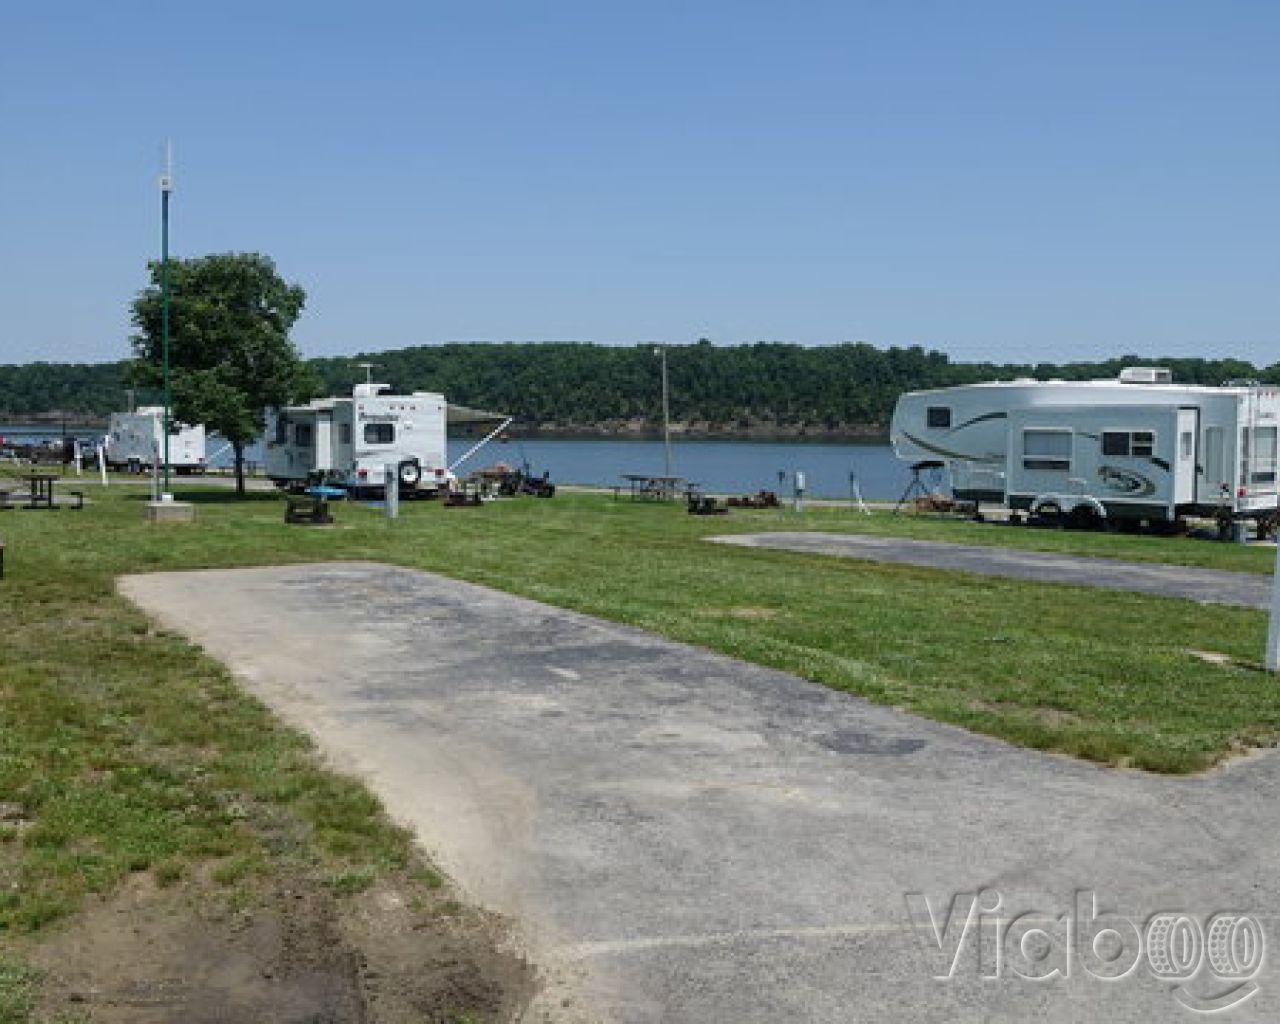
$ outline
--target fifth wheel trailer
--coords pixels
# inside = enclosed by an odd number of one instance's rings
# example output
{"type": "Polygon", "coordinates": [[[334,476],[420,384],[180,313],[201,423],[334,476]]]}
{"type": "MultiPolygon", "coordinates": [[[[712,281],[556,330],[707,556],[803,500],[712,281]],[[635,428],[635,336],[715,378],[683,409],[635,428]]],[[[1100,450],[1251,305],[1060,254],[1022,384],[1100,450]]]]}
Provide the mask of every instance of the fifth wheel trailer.
{"type": "Polygon", "coordinates": [[[899,458],[909,461],[939,460],[947,466],[956,500],[1001,504],[1016,510],[1086,522],[1100,520],[1171,522],[1188,515],[1215,516],[1222,522],[1251,518],[1270,531],[1277,519],[1277,429],[1280,424],[1280,389],[1251,382],[1232,382],[1219,387],[1173,384],[1169,370],[1156,367],[1129,367],[1116,380],[1062,381],[1013,380],[906,393],[899,399],[891,422],[891,442],[899,458]]]}

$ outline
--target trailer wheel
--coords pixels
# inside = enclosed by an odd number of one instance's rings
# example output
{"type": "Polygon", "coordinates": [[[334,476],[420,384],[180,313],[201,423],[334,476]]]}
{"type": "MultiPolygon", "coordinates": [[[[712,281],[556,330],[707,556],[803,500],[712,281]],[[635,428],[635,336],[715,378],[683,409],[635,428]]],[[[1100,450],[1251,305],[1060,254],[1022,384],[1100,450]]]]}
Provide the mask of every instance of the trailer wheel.
{"type": "Polygon", "coordinates": [[[1073,530],[1096,531],[1102,529],[1105,522],[1104,518],[1093,508],[1087,505],[1077,505],[1071,512],[1067,518],[1067,525],[1073,530]]]}
{"type": "Polygon", "coordinates": [[[399,463],[397,472],[400,485],[405,488],[415,488],[421,479],[421,467],[417,459],[407,459],[399,463]]]}
{"type": "Polygon", "coordinates": [[[1036,512],[1036,517],[1041,525],[1050,528],[1062,529],[1064,525],[1064,518],[1061,506],[1057,503],[1052,501],[1046,501],[1039,506],[1036,512]]]}

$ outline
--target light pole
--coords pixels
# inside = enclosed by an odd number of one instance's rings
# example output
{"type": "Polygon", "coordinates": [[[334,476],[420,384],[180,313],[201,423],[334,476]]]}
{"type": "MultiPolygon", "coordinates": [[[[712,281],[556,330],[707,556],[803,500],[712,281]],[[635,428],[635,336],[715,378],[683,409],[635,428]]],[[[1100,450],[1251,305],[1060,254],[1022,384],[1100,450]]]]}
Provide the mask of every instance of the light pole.
{"type": "Polygon", "coordinates": [[[672,476],[672,457],[670,431],[669,402],[669,385],[666,353],[667,345],[661,344],[654,347],[654,352],[661,358],[661,382],[662,404],[664,439],[664,475],[668,477],[672,476]]]}
{"type": "Polygon", "coordinates": [[[167,144],[165,173],[160,176],[162,236],[161,313],[162,360],[163,368],[163,413],[162,422],[163,444],[163,494],[167,497],[170,493],[170,437],[171,401],[169,350],[170,314],[168,236],[169,214],[169,201],[174,185],[172,171],[172,146],[167,144]]]}

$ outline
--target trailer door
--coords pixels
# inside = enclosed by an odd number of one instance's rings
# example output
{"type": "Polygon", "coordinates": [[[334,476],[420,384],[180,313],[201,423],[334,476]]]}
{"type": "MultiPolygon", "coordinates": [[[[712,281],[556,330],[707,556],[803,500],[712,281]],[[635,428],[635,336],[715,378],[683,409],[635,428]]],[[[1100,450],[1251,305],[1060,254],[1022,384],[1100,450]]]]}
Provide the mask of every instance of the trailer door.
{"type": "Polygon", "coordinates": [[[1196,469],[1197,460],[1196,441],[1198,436],[1199,413],[1197,408],[1180,408],[1177,414],[1174,458],[1173,467],[1173,502],[1178,506],[1190,504],[1195,501],[1196,469]]]}
{"type": "Polygon", "coordinates": [[[1221,501],[1224,489],[1230,494],[1230,481],[1225,474],[1227,465],[1225,455],[1225,432],[1223,426],[1210,426],[1204,432],[1204,450],[1202,456],[1203,460],[1204,482],[1201,498],[1202,504],[1215,504],[1221,501]]]}

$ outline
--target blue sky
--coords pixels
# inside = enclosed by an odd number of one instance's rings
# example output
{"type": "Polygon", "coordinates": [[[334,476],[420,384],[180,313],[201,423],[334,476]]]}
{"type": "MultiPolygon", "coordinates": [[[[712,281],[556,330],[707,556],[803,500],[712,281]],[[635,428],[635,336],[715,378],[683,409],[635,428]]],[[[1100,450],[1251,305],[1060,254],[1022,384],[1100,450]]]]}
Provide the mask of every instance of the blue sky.
{"type": "Polygon", "coordinates": [[[179,257],[234,249],[266,252],[310,297],[294,336],[307,356],[457,340],[675,341],[924,344],[963,360],[1088,359],[1127,351],[1280,360],[1280,60],[1280,4],[1261,2],[733,2],[312,3],[10,2],[0,9],[0,361],[117,359],[127,355],[127,306],[159,248],[157,175],[162,140],[173,137],[178,162],[171,245],[179,257]]]}

